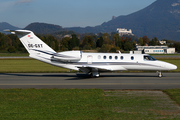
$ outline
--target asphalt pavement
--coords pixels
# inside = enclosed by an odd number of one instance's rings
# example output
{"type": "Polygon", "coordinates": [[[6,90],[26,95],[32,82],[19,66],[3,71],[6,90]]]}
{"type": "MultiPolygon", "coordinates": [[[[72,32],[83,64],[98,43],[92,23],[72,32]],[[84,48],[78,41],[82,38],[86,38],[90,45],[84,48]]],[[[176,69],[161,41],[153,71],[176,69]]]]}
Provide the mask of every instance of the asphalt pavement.
{"type": "Polygon", "coordinates": [[[179,88],[180,90],[180,73],[163,73],[163,77],[159,78],[157,73],[102,73],[100,77],[98,78],[91,78],[88,76],[84,74],[80,74],[76,77],[76,73],[0,73],[0,87],[1,89],[14,88],[20,88],[24,89],[29,88],[35,88],[39,89],[44,88],[50,89],[48,88],[56,88],[75,89],[73,88],[82,89],[89,89],[93,88],[102,89],[125,89],[144,90],[154,90],[173,89],[179,88]]]}

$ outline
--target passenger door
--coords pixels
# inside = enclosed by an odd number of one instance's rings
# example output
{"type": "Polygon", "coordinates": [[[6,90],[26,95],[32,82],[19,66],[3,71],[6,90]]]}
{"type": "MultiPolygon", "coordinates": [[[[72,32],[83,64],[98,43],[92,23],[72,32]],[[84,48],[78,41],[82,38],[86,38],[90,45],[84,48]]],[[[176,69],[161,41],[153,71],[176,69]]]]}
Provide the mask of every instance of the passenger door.
{"type": "Polygon", "coordinates": [[[93,60],[93,56],[92,55],[88,55],[87,58],[87,64],[92,64],[93,60]]]}

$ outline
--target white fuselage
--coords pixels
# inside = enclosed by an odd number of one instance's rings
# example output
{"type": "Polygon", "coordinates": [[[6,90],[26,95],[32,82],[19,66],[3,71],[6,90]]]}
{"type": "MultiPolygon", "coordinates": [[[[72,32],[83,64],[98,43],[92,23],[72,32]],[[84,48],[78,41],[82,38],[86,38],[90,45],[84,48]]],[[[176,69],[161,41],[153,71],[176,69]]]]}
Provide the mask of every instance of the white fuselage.
{"type": "Polygon", "coordinates": [[[42,52],[37,58],[37,55],[33,56],[29,56],[34,58],[53,65],[66,68],[68,69],[77,70],[81,70],[79,69],[83,67],[86,68],[96,68],[98,72],[113,71],[135,70],[146,70],[151,71],[149,70],[156,71],[167,71],[177,69],[177,66],[174,65],[166,62],[155,60],[146,60],[145,57],[150,55],[142,54],[128,54],[110,53],[83,53],[82,51],[81,59],[77,61],[73,61],[66,59],[68,60],[63,61],[56,59],[57,60],[52,60],[52,55],[48,55],[46,54],[42,55],[42,52]]]}

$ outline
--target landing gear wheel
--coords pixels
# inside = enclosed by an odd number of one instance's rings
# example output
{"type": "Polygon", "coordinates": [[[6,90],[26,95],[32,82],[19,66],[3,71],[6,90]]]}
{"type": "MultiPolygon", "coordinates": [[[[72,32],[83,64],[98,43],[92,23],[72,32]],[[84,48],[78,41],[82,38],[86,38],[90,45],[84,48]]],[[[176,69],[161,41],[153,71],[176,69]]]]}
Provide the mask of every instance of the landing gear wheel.
{"type": "Polygon", "coordinates": [[[158,72],[159,79],[160,78],[163,76],[161,72],[162,71],[158,72]]]}
{"type": "Polygon", "coordinates": [[[94,77],[98,78],[100,74],[99,73],[95,74],[92,73],[90,74],[91,78],[96,78],[94,77]]]}

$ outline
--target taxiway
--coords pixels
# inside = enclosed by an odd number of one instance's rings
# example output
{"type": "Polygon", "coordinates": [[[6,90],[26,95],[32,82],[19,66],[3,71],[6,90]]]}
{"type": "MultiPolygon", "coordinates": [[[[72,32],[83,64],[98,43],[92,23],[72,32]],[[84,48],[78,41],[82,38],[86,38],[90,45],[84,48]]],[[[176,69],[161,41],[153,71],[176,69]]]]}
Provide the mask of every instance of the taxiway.
{"type": "Polygon", "coordinates": [[[100,78],[91,78],[82,74],[76,77],[76,73],[0,73],[0,88],[2,89],[15,88],[23,88],[21,89],[30,88],[35,88],[39,89],[44,88],[62,88],[69,89],[73,88],[84,89],[94,88],[101,89],[127,89],[144,90],[148,90],[152,89],[157,90],[167,89],[180,88],[180,73],[163,73],[163,77],[161,78],[157,77],[157,73],[102,73],[100,78]]]}

